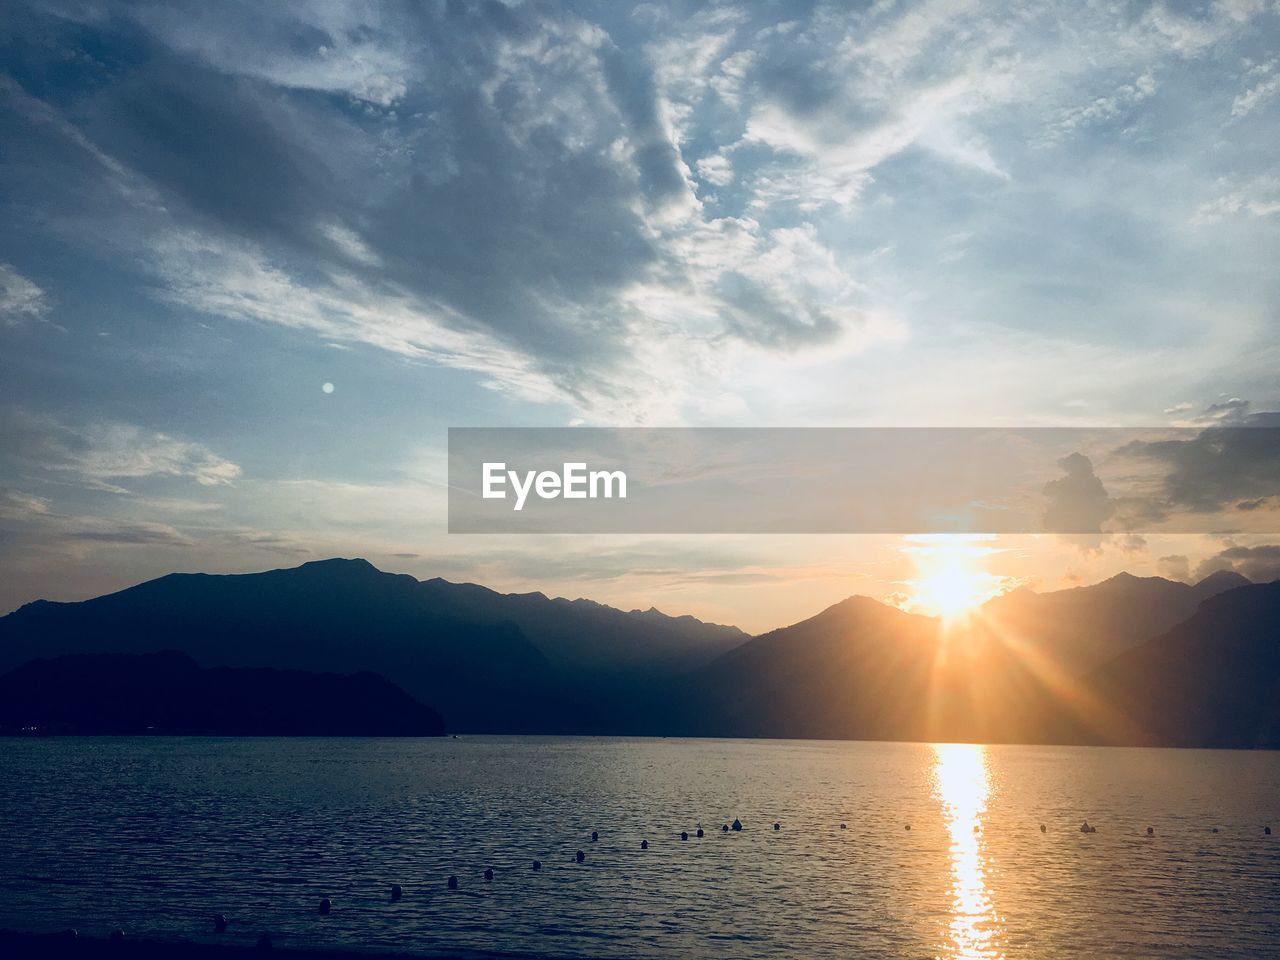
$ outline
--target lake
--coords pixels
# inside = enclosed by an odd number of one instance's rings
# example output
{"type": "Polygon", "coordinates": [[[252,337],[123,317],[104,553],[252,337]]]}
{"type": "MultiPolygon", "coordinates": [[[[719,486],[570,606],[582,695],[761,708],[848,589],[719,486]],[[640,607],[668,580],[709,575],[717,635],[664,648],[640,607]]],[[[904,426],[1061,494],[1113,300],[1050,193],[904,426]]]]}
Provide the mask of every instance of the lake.
{"type": "Polygon", "coordinates": [[[125,738],[0,739],[0,928],[51,932],[69,925],[98,936],[119,925],[131,935],[251,943],[265,930],[278,946],[341,946],[461,955],[639,958],[941,957],[1280,957],[1280,753],[1100,748],[653,739],[465,737],[445,740],[125,738]],[[213,913],[229,917],[227,934],[212,933],[213,913]],[[317,914],[321,897],[333,900],[329,917],[317,914]],[[390,901],[390,884],[403,885],[403,900],[390,901]],[[736,816],[744,830],[721,832],[736,816]],[[1098,832],[1079,832],[1085,818],[1098,832]]]}

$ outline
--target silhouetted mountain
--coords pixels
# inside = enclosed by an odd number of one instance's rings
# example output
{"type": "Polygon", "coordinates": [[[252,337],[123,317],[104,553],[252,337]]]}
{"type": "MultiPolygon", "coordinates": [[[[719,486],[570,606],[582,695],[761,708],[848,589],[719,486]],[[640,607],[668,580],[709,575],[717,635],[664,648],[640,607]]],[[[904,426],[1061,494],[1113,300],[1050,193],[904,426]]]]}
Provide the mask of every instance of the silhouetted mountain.
{"type": "Polygon", "coordinates": [[[150,653],[178,649],[210,667],[286,668],[343,673],[374,671],[445,712],[453,729],[512,732],[657,733],[792,737],[1071,742],[1133,738],[1182,742],[1198,728],[1164,716],[1186,701],[1190,716],[1204,716],[1203,742],[1252,744],[1266,732],[1265,700],[1250,699],[1238,712],[1217,702],[1237,685],[1247,699],[1269,690],[1267,631],[1280,622],[1266,605],[1236,609],[1257,593],[1236,574],[1216,574],[1196,586],[1123,574],[1092,586],[1041,594],[1021,590],[987,603],[967,622],[950,626],[861,597],[850,598],[805,621],[744,641],[738,630],[648,610],[624,612],[589,601],[551,599],[541,594],[504,595],[480,586],[382,573],[364,561],[331,560],[290,569],[238,576],[174,575],[80,604],[33,603],[0,620],[0,670],[42,656],[81,653],[150,653]],[[1205,630],[1225,636],[1221,662],[1205,630]]]}
{"type": "Polygon", "coordinates": [[[971,630],[993,629],[999,631],[1006,643],[1017,643],[1071,677],[1081,675],[1148,638],[1164,632],[1192,615],[1204,599],[1250,582],[1239,574],[1225,571],[1211,575],[1194,586],[1158,577],[1139,578],[1125,572],[1093,585],[1043,593],[1021,588],[988,601],[971,623],[971,630]]]}
{"type": "Polygon", "coordinates": [[[1253,583],[1248,578],[1237,572],[1229,570],[1220,570],[1207,576],[1191,587],[1191,591],[1197,606],[1205,600],[1241,586],[1245,586],[1253,583]]]}
{"type": "MultiPolygon", "coordinates": [[[[1219,577],[1195,587],[1160,579],[1121,575],[1094,586],[1039,595],[1026,591],[991,602],[967,622],[949,626],[936,619],[907,614],[862,596],[851,598],[806,621],[759,636],[695,673],[670,713],[673,724],[699,733],[770,737],[1057,742],[1090,742],[1098,738],[1103,718],[1143,688],[1118,684],[1114,692],[1079,677],[1080,666],[1112,650],[1143,649],[1148,632],[1194,610],[1197,593],[1225,592],[1205,604],[1205,609],[1233,609],[1246,590],[1234,576],[1219,577]]],[[[1246,710],[1227,740],[1255,727],[1246,710]]],[[[1159,691],[1147,691],[1154,713],[1159,714],[1159,691]]],[[[1269,621],[1274,633],[1280,622],[1273,614],[1269,621]]]]}
{"type": "Polygon", "coordinates": [[[368,670],[390,678],[414,696],[440,707],[455,730],[595,732],[617,728],[628,698],[663,677],[705,662],[744,636],[739,631],[689,620],[638,616],[585,601],[552,600],[540,594],[506,596],[479,586],[384,573],[362,560],[326,560],[288,569],[241,575],[172,574],[113,594],[78,603],[33,602],[0,620],[0,671],[38,657],[75,653],[150,653],[177,648],[206,666],[269,667],[348,673],[368,670]]]}
{"type": "Polygon", "coordinates": [[[1161,636],[1145,642],[1100,668],[1088,678],[1088,689],[1107,709],[1085,738],[1108,742],[1179,746],[1280,748],[1280,583],[1242,586],[1206,600],[1192,617],[1161,636]]]}
{"type": "Polygon", "coordinates": [[[382,573],[363,560],[332,560],[305,564],[297,568],[242,575],[172,574],[113,594],[78,603],[35,602],[0,620],[0,670],[36,658],[72,653],[148,653],[178,649],[206,666],[265,667],[344,673],[371,671],[392,679],[415,697],[439,707],[456,729],[503,728],[522,721],[555,686],[552,671],[541,654],[512,623],[478,626],[439,614],[413,577],[382,573]]]}
{"type": "Polygon", "coordinates": [[[587,678],[636,684],[669,677],[700,666],[747,640],[749,636],[736,627],[705,623],[690,616],[671,617],[654,609],[626,612],[586,599],[549,598],[542,593],[502,594],[477,584],[451,582],[438,578],[421,582],[421,587],[437,611],[474,624],[514,623],[553,665],[576,679],[587,678]]]}
{"type": "Polygon", "coordinates": [[[238,735],[440,736],[445,731],[440,715],[380,676],[366,672],[348,676],[267,669],[222,668],[202,669],[183,653],[167,652],[141,655],[76,655],[32,661],[0,677],[0,730],[92,734],[183,733],[238,735]]]}
{"type": "Polygon", "coordinates": [[[865,597],[852,597],[801,623],[760,635],[690,677],[680,713],[673,713],[673,723],[705,735],[854,739],[918,739],[924,735],[919,723],[918,706],[928,694],[938,625],[936,620],[906,613],[865,597]]]}

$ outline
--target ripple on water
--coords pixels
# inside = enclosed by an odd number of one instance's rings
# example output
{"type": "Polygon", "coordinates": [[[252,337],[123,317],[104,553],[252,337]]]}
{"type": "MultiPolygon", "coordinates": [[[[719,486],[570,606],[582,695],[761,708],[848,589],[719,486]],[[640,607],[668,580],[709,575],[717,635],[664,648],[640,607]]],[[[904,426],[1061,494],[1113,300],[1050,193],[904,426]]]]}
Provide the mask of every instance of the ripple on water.
{"type": "Polygon", "coordinates": [[[426,952],[505,952],[570,957],[683,957],[752,960],[861,953],[885,957],[1265,956],[1280,925],[1280,848],[1258,825],[1280,820],[1280,754],[856,743],[506,738],[447,740],[142,739],[10,740],[0,756],[0,926],[47,930],[66,927],[252,944],[265,929],[279,945],[341,944],[426,952]],[[227,914],[229,932],[215,939],[212,914],[227,914]],[[331,916],[316,915],[321,897],[333,899],[331,916]],[[402,901],[386,895],[391,883],[403,884],[402,901]],[[744,832],[720,832],[738,817],[744,832]],[[1077,832],[1086,817],[1100,832],[1077,832]]]}

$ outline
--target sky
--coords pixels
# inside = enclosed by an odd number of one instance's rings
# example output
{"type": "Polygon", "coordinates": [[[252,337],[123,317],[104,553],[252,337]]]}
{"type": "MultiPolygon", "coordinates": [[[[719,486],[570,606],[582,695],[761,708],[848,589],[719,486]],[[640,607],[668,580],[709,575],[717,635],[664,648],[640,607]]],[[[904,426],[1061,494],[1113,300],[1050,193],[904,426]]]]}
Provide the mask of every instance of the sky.
{"type": "MultiPolygon", "coordinates": [[[[17,2],[0,7],[0,612],[37,598],[79,599],[175,570],[250,571],[335,555],[365,556],[386,569],[707,617],[757,630],[797,620],[852,593],[909,597],[921,545],[894,537],[513,537],[445,533],[445,440],[448,426],[1114,426],[1223,423],[1280,409],[1280,271],[1280,6],[1260,0],[1203,3],[879,2],[865,4],[17,2]]],[[[1261,579],[1280,575],[1280,536],[1115,537],[1086,545],[1051,536],[981,540],[975,547],[994,583],[1052,589],[1128,571],[1188,578],[1225,566],[1261,579]]]]}

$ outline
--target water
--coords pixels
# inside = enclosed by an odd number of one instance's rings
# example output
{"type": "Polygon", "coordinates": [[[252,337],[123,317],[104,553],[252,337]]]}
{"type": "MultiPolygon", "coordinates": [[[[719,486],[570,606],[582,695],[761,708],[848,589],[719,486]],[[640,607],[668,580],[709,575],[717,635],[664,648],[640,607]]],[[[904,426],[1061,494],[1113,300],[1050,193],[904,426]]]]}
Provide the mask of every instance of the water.
{"type": "Polygon", "coordinates": [[[267,930],[279,946],[337,945],[443,954],[631,958],[779,958],[832,956],[978,958],[1280,956],[1280,753],[863,743],[521,738],[449,740],[131,739],[0,740],[0,928],[102,932],[120,924],[132,935],[214,940],[209,915],[222,911],[232,922],[224,940],[248,943],[267,930]],[[737,816],[746,829],[726,835],[719,828],[737,816]],[[388,900],[393,881],[405,887],[401,903],[388,900]],[[316,913],[323,896],[333,898],[332,916],[316,913]],[[1098,833],[1078,832],[1085,817],[1098,833]]]}

